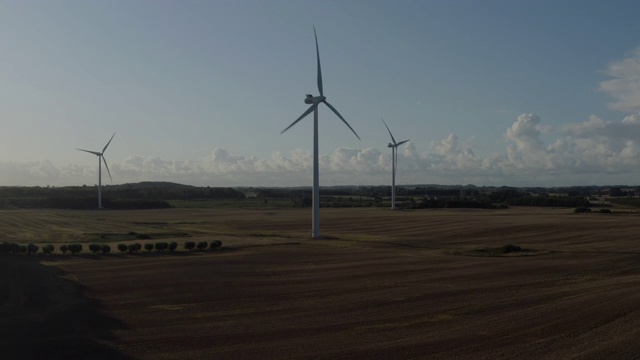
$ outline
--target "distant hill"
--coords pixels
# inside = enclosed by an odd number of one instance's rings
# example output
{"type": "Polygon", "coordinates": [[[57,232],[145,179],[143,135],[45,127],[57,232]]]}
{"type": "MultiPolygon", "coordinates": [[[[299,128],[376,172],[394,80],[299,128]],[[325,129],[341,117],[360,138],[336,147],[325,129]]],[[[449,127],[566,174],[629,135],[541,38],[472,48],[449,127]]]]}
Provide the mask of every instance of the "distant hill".
{"type": "MultiPolygon", "coordinates": [[[[242,199],[246,197],[243,193],[228,187],[199,187],[169,182],[141,182],[116,185],[107,185],[103,186],[102,196],[105,207],[122,209],[137,208],[163,208],[172,206],[166,201],[175,200],[206,200],[229,199],[242,199]]],[[[91,209],[96,207],[97,186],[40,187],[0,187],[0,208],[51,208],[74,209],[91,209]]]]}
{"type": "Polygon", "coordinates": [[[132,183],[128,183],[117,185],[106,185],[112,188],[136,189],[153,188],[176,189],[189,189],[198,188],[195,186],[182,184],[170,182],[158,181],[142,181],[144,182],[132,183]]]}

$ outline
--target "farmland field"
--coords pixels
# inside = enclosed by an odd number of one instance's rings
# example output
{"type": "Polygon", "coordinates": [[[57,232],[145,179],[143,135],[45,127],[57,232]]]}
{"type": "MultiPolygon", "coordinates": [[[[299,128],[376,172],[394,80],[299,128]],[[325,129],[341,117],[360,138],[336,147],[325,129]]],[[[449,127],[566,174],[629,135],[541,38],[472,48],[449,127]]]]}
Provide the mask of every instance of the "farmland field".
{"type": "Polygon", "coordinates": [[[78,242],[86,244],[83,255],[61,254],[58,250],[50,256],[0,256],[0,327],[3,358],[49,358],[139,359],[340,358],[501,359],[514,358],[557,359],[634,359],[640,355],[640,215],[634,212],[573,214],[572,209],[516,208],[501,210],[441,209],[402,211],[374,208],[350,209],[321,209],[322,240],[309,240],[310,209],[199,209],[195,208],[134,211],[86,211],[20,210],[0,212],[0,241],[57,245],[78,242]],[[87,252],[88,243],[111,244],[159,241],[222,241],[223,248],[213,252],[181,251],[171,254],[151,253],[94,255],[87,252]],[[502,252],[505,245],[516,245],[524,251],[502,252]]]}

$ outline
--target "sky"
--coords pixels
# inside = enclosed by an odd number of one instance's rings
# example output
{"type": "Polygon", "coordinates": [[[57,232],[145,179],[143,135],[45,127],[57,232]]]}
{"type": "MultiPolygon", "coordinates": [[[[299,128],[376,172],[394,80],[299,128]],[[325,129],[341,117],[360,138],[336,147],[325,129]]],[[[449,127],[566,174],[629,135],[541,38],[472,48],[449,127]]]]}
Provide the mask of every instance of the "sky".
{"type": "Polygon", "coordinates": [[[383,185],[392,183],[390,137],[381,120],[385,119],[397,141],[411,139],[399,148],[396,184],[468,184],[496,186],[640,185],[640,36],[640,3],[631,1],[557,0],[320,0],[215,0],[203,1],[181,0],[0,0],[0,186],[47,186],[98,184],[98,157],[75,148],[101,151],[113,133],[117,133],[105,153],[112,181],[103,167],[103,184],[119,184],[143,181],[168,181],[200,186],[310,186],[312,181],[313,116],[308,116],[284,133],[280,133],[307,109],[305,94],[318,95],[313,27],[317,30],[325,95],[359,135],[361,142],[325,105],[319,109],[320,185],[383,185]]]}

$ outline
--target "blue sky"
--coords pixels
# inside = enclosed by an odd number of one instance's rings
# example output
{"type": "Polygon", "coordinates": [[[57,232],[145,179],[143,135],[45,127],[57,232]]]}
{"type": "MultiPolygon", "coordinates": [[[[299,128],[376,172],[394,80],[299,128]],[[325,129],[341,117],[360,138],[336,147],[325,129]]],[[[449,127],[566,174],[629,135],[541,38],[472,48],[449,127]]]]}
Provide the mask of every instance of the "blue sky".
{"type": "Polygon", "coordinates": [[[114,132],[118,132],[106,153],[114,184],[141,181],[171,181],[204,186],[298,186],[311,184],[312,117],[307,118],[283,134],[279,133],[306,110],[304,94],[317,94],[313,24],[317,28],[326,97],[361,136],[361,142],[324,106],[320,110],[321,185],[390,183],[391,163],[388,134],[379,118],[384,117],[398,140],[412,139],[399,150],[398,184],[419,183],[536,186],[640,184],[640,50],[638,4],[628,1],[462,1],[454,0],[390,1],[64,1],[0,1],[0,153],[0,185],[88,185],[97,183],[97,158],[74,148],[100,150],[114,132]]]}

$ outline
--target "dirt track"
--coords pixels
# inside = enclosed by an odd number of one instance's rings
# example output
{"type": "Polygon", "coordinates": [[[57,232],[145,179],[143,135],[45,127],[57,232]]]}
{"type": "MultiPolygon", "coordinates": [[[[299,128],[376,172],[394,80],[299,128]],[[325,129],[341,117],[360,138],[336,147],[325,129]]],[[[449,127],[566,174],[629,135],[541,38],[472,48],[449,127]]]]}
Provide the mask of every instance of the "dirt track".
{"type": "MultiPolygon", "coordinates": [[[[246,247],[248,239],[224,240],[231,249],[223,252],[157,256],[56,257],[48,264],[63,270],[85,287],[85,294],[99,307],[96,313],[113,320],[99,324],[102,332],[97,342],[116,354],[144,359],[209,358],[363,358],[488,359],[519,358],[554,359],[631,359],[640,357],[640,244],[636,243],[640,225],[637,215],[571,214],[569,210],[518,209],[499,212],[453,210],[398,213],[364,210],[333,210],[324,212],[326,233],[339,238],[312,242],[301,238],[298,245],[246,247]],[[538,250],[534,256],[468,256],[473,249],[511,243],[538,250]]],[[[258,215],[250,224],[260,231],[274,231],[281,235],[307,226],[308,216],[276,213],[263,223],[258,215]]]]}

